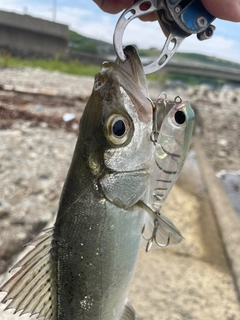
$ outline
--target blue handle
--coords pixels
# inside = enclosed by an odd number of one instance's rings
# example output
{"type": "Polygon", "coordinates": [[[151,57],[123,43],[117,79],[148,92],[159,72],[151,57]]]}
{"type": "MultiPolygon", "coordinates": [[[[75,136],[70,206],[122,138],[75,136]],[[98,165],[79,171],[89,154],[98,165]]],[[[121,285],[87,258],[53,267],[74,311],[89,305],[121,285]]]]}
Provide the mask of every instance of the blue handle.
{"type": "Polygon", "coordinates": [[[207,27],[216,18],[212,15],[205,9],[200,0],[195,0],[188,6],[183,11],[180,16],[182,22],[188,29],[192,30],[193,33],[198,32],[203,28],[207,27]]]}

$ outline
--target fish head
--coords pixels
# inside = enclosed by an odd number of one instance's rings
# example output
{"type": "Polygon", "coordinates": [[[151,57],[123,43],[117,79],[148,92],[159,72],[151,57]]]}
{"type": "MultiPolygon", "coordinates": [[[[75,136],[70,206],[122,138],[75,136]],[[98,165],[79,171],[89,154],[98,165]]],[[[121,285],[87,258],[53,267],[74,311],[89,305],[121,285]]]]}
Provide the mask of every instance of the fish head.
{"type": "Polygon", "coordinates": [[[153,109],[152,104],[148,96],[148,90],[142,64],[134,47],[130,46],[125,48],[126,61],[104,62],[100,71],[96,76],[92,94],[88,102],[81,120],[80,129],[80,136],[85,147],[85,158],[87,159],[89,168],[93,174],[97,177],[104,194],[107,198],[116,199],[115,195],[109,196],[110,189],[117,193],[126,187],[129,195],[129,189],[125,184],[140,184],[139,193],[131,201],[119,200],[115,200],[122,206],[127,206],[133,203],[136,199],[140,197],[145,189],[150,169],[150,164],[153,153],[153,144],[150,139],[150,135],[152,130],[152,115],[153,109]]]}

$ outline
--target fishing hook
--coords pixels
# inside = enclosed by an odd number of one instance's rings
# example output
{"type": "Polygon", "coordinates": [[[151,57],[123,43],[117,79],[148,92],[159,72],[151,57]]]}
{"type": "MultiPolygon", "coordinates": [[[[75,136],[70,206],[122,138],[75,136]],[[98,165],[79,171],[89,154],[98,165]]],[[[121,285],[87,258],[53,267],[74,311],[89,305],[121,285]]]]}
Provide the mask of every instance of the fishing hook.
{"type": "Polygon", "coordinates": [[[156,105],[152,100],[151,98],[147,97],[146,97],[150,102],[152,106],[153,114],[153,118],[152,123],[153,121],[152,130],[152,131],[150,135],[150,140],[154,143],[152,144],[156,145],[157,138],[159,133],[157,130],[157,110],[156,105]]]}
{"type": "Polygon", "coordinates": [[[142,234],[143,238],[147,241],[146,252],[148,252],[151,248],[154,240],[159,247],[167,247],[169,245],[170,241],[170,235],[168,235],[167,243],[166,244],[162,244],[157,241],[157,232],[159,224],[158,220],[156,218],[154,221],[154,228],[152,234],[150,238],[146,238],[144,235],[145,228],[145,224],[142,229],[142,234]]]}
{"type": "Polygon", "coordinates": [[[158,125],[158,111],[159,107],[163,104],[164,110],[166,116],[167,93],[163,92],[157,97],[157,100],[153,103],[152,101],[153,109],[153,124],[152,131],[150,137],[150,139],[154,144],[156,146],[157,139],[159,134],[158,125]]]}

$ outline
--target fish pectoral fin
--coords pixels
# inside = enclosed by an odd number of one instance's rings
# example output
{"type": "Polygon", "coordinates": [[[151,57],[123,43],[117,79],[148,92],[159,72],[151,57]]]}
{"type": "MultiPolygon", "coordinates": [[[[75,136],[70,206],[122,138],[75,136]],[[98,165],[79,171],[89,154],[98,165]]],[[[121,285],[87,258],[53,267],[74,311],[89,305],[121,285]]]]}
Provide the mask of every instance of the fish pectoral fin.
{"type": "Polygon", "coordinates": [[[125,306],[124,304],[124,309],[122,314],[119,320],[137,320],[137,317],[134,309],[129,301],[127,299],[125,306]]]}
{"type": "Polygon", "coordinates": [[[39,314],[39,316],[49,320],[53,319],[54,315],[53,305],[57,305],[53,302],[55,298],[52,292],[53,281],[52,276],[52,262],[51,253],[53,228],[46,229],[46,230],[32,242],[28,245],[32,245],[35,247],[25,255],[19,262],[14,265],[12,269],[16,268],[20,268],[7,282],[0,287],[0,291],[8,292],[7,293],[1,302],[6,303],[11,300],[5,309],[15,309],[15,313],[21,310],[21,315],[26,313],[35,314],[39,314]]]}

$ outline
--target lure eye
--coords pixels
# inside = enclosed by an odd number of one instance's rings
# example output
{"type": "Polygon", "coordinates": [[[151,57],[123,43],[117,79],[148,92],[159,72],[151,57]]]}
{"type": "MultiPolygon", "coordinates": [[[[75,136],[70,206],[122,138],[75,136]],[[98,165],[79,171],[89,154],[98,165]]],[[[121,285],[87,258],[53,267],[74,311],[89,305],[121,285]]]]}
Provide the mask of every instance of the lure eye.
{"type": "Polygon", "coordinates": [[[121,115],[117,115],[115,114],[110,116],[107,120],[105,128],[105,135],[108,140],[115,145],[121,145],[126,142],[129,137],[130,133],[130,131],[129,120],[121,115]]]}
{"type": "Polygon", "coordinates": [[[180,110],[178,110],[175,114],[174,116],[176,123],[180,125],[184,124],[186,120],[186,116],[184,112],[180,110]]]}

